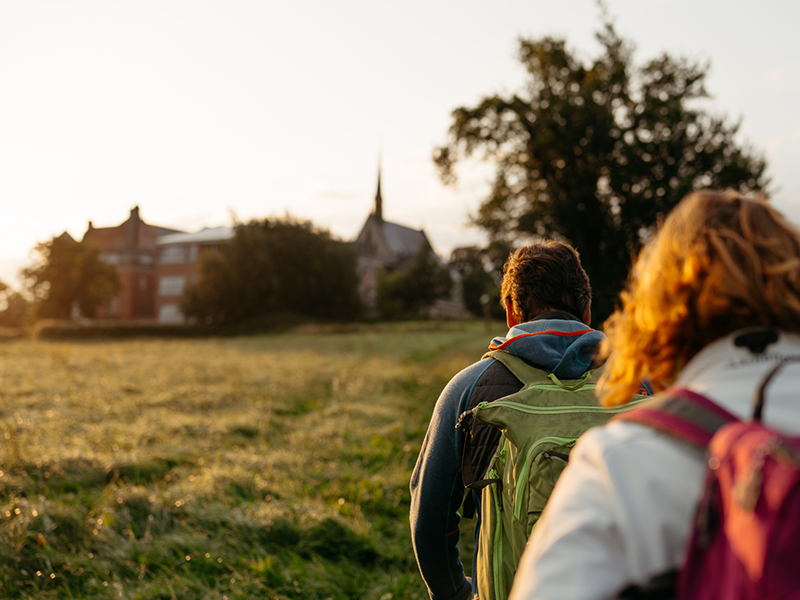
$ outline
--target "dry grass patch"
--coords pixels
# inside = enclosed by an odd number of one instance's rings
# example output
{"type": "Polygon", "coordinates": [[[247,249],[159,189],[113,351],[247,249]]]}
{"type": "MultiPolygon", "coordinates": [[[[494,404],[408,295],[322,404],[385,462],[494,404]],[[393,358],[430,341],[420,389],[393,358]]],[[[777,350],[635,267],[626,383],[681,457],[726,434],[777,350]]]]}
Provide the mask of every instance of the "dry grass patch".
{"type": "Polygon", "coordinates": [[[448,379],[482,353],[490,337],[481,324],[397,325],[373,327],[355,326],[337,330],[313,329],[290,335],[230,339],[55,343],[20,340],[0,347],[0,596],[20,598],[239,598],[252,597],[327,598],[426,598],[407,539],[408,481],[435,398],[448,379]]]}

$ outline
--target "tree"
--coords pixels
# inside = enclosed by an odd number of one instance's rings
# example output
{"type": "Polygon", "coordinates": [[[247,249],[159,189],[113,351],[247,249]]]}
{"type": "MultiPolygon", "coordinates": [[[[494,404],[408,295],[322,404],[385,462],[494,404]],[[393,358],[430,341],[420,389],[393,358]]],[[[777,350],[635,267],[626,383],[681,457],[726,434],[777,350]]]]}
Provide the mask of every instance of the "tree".
{"type": "Polygon", "coordinates": [[[466,307],[471,313],[477,316],[486,316],[487,313],[496,319],[504,319],[504,312],[500,303],[500,271],[491,259],[489,251],[476,247],[463,247],[454,249],[451,254],[450,263],[460,275],[463,300],[466,307]]]}
{"type": "Polygon", "coordinates": [[[384,317],[395,318],[420,317],[425,308],[432,306],[438,299],[448,297],[452,287],[452,280],[448,268],[442,265],[429,245],[422,245],[409,269],[405,271],[399,270],[381,273],[377,290],[377,305],[379,313],[384,317]]]}
{"type": "Polygon", "coordinates": [[[631,44],[620,38],[607,18],[597,37],[604,52],[588,65],[567,50],[565,41],[547,37],[540,40],[520,40],[519,58],[529,74],[526,88],[508,97],[497,95],[484,98],[476,106],[455,108],[447,144],[434,150],[434,160],[444,183],[455,182],[454,166],[460,159],[475,154],[497,166],[492,189],[471,221],[486,230],[493,242],[512,244],[544,237],[566,240],[578,248],[595,291],[595,308],[608,315],[626,276],[631,257],[654,230],[655,224],[687,193],[698,188],[734,188],[744,192],[766,188],[765,161],[734,139],[740,125],[706,113],[700,102],[709,96],[704,86],[708,66],[664,54],[639,68],[633,64],[631,44]]]}
{"type": "Polygon", "coordinates": [[[358,283],[354,245],[333,239],[327,231],[315,228],[310,222],[301,222],[288,217],[284,219],[267,219],[236,225],[234,238],[217,253],[209,253],[201,260],[199,281],[187,288],[181,303],[181,309],[186,315],[207,323],[236,323],[244,320],[278,314],[288,314],[325,319],[351,319],[359,312],[358,283]]]}
{"type": "Polygon", "coordinates": [[[118,294],[122,286],[117,270],[114,266],[103,262],[100,257],[100,249],[92,244],[77,242],[66,232],[50,241],[37,244],[35,251],[39,256],[38,265],[21,270],[34,301],[36,318],[70,318],[73,306],[77,306],[84,316],[94,317],[98,309],[104,302],[118,294]]]}
{"type": "Polygon", "coordinates": [[[4,307],[0,312],[0,327],[13,328],[22,327],[26,322],[31,309],[31,302],[20,293],[12,289],[4,282],[0,281],[0,302],[4,307]]]}

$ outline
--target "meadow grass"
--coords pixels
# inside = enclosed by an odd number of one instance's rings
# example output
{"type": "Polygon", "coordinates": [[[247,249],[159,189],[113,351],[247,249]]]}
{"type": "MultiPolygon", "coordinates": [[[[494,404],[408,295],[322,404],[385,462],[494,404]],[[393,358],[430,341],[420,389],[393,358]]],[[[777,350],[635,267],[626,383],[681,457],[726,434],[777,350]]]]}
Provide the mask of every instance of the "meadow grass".
{"type": "Polygon", "coordinates": [[[290,334],[226,339],[56,343],[21,339],[0,346],[0,598],[291,598],[348,599],[427,598],[411,550],[407,519],[409,503],[408,483],[436,397],[451,376],[481,355],[491,336],[504,331],[498,323],[488,334],[483,323],[423,323],[299,329],[290,334]]]}

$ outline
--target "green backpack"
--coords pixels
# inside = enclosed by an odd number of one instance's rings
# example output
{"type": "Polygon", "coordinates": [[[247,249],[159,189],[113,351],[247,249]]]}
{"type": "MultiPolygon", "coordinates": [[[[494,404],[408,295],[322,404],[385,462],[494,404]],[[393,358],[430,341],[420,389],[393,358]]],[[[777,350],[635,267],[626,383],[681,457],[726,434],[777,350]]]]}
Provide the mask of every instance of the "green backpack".
{"type": "Polygon", "coordinates": [[[473,417],[500,429],[502,433],[497,451],[489,464],[485,479],[468,486],[474,489],[481,489],[481,518],[477,564],[479,600],[505,600],[508,596],[519,561],[534,526],[540,517],[557,479],[567,464],[568,456],[578,437],[590,427],[603,424],[613,415],[634,407],[635,403],[608,409],[599,405],[595,395],[596,381],[602,369],[587,371],[580,379],[561,381],[554,375],[530,366],[517,356],[501,351],[493,351],[486,354],[501,362],[524,384],[520,391],[492,402],[482,402],[471,410],[473,417]]]}

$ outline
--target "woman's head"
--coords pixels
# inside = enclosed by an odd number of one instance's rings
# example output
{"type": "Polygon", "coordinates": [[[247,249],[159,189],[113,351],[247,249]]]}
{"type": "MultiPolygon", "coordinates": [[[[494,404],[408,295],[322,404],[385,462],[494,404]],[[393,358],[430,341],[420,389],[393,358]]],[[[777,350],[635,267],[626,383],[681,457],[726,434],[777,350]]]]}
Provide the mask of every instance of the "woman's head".
{"type": "Polygon", "coordinates": [[[622,308],[616,311],[606,323],[607,342],[605,352],[614,351],[601,382],[600,397],[605,404],[625,403],[637,389],[641,380],[647,376],[657,392],[671,384],[683,366],[706,345],[738,329],[763,325],[800,333],[800,234],[779,212],[760,199],[746,198],[735,192],[705,191],[690,193],[669,215],[656,236],[642,251],[632,270],[628,288],[622,295],[622,308]]]}

